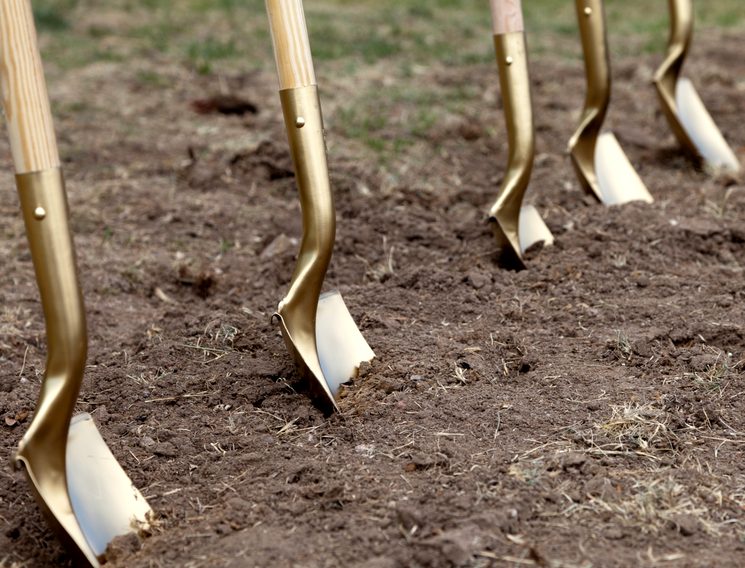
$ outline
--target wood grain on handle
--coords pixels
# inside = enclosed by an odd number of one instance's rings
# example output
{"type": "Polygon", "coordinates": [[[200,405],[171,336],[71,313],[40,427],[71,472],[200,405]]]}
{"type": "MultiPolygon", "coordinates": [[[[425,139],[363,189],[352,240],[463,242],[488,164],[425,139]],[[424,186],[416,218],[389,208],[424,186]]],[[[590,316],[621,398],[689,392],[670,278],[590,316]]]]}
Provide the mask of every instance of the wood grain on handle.
{"type": "Polygon", "coordinates": [[[315,85],[316,81],[304,15],[302,0],[266,0],[266,6],[269,19],[280,85],[280,90],[315,85]]]}
{"type": "Polygon", "coordinates": [[[0,81],[2,89],[2,101],[6,116],[16,173],[21,174],[54,168],[60,165],[50,106],[38,46],[30,0],[0,0],[0,81]]]}
{"type": "Polygon", "coordinates": [[[524,26],[523,15],[521,5],[521,0],[491,0],[492,21],[494,34],[500,35],[508,33],[524,31],[524,26]]]}

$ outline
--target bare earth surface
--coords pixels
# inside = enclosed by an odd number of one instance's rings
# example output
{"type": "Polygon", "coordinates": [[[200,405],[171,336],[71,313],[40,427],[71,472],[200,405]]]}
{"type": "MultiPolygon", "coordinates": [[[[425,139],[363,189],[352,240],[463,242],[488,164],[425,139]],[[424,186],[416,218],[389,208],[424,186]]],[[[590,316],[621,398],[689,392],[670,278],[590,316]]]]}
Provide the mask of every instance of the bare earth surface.
{"type": "MultiPolygon", "coordinates": [[[[327,284],[340,290],[377,358],[345,392],[339,415],[326,418],[310,403],[270,315],[288,286],[301,229],[293,176],[272,73],[237,71],[220,82],[171,67],[168,89],[156,89],[138,79],[151,63],[105,63],[50,78],[90,327],[89,366],[78,409],[92,413],[112,451],[158,514],[152,536],[117,542],[108,555],[112,566],[359,566],[367,568],[472,566],[742,566],[745,552],[745,291],[745,185],[739,180],[708,176],[680,157],[648,83],[660,56],[615,60],[616,91],[609,123],[656,199],[656,204],[605,209],[582,195],[564,151],[585,95],[580,62],[544,55],[533,60],[539,153],[529,200],[537,204],[557,238],[556,246],[536,253],[522,273],[499,269],[485,212],[494,199],[507,156],[494,65],[431,68],[409,80],[467,87],[474,97],[461,114],[442,117],[427,136],[381,166],[358,144],[345,142],[335,110],[353,86],[319,71],[338,212],[338,240],[327,284]],[[258,112],[219,113],[205,100],[221,92],[255,104],[258,112]],[[83,112],[75,107],[81,91],[89,105],[83,112]]],[[[54,566],[68,562],[11,458],[34,409],[44,365],[44,327],[3,138],[0,264],[0,566],[54,566]]],[[[687,71],[740,157],[745,160],[745,62],[738,53],[741,36],[701,37],[687,71]]],[[[384,64],[363,79],[386,93],[384,64]]]]}

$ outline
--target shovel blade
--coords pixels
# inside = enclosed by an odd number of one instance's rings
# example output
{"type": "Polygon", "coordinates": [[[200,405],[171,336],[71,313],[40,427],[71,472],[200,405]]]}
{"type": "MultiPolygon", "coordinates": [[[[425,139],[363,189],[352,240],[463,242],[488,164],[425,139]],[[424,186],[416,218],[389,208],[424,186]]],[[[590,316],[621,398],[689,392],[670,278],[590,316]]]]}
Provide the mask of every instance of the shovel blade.
{"type": "Polygon", "coordinates": [[[623,151],[618,141],[613,133],[608,132],[599,135],[595,149],[595,168],[602,202],[606,205],[619,205],[634,201],[653,202],[653,198],[623,151]]]}
{"type": "Polygon", "coordinates": [[[525,254],[527,250],[539,242],[543,242],[543,246],[549,246],[554,244],[554,237],[544,222],[536,208],[532,205],[525,205],[520,209],[519,222],[519,238],[521,254],[525,254]]]}
{"type": "Polygon", "coordinates": [[[736,172],[740,172],[741,166],[733,151],[724,138],[705,106],[691,81],[685,78],[680,78],[676,85],[676,101],[680,122],[699,153],[706,163],[715,169],[721,169],[736,172]]]}
{"type": "Polygon", "coordinates": [[[116,537],[147,529],[151,509],[142,495],[134,486],[107,446],[89,414],[84,413],[74,416],[69,429],[66,456],[66,467],[68,490],[74,513],[82,532],[95,555],[100,558],[104,553],[109,543],[116,537]]]}
{"type": "Polygon", "coordinates": [[[347,307],[338,291],[331,291],[321,295],[318,302],[316,321],[316,344],[318,355],[324,378],[332,394],[336,395],[341,384],[346,383],[357,375],[361,363],[370,361],[376,356],[369,346],[356,325],[347,307]]]}

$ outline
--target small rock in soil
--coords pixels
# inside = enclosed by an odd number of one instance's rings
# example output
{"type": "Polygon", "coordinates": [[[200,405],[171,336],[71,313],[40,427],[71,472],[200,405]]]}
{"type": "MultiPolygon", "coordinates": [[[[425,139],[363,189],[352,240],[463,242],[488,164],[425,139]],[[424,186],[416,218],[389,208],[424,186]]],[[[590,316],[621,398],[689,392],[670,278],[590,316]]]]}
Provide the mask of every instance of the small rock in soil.
{"type": "Polygon", "coordinates": [[[153,453],[158,456],[173,458],[179,456],[179,451],[173,443],[169,442],[164,442],[156,445],[154,449],[153,448],[153,453]]]}
{"type": "Polygon", "coordinates": [[[632,348],[633,353],[641,357],[648,358],[652,357],[653,353],[652,347],[649,341],[643,339],[633,343],[632,348]]]}
{"type": "Polygon", "coordinates": [[[693,515],[683,514],[675,517],[673,520],[675,527],[683,536],[693,536],[699,529],[700,525],[698,520],[693,515]]]}
{"type": "Polygon", "coordinates": [[[260,259],[268,259],[282,255],[289,251],[293,250],[297,247],[298,243],[297,239],[288,237],[286,234],[282,233],[274,239],[272,241],[260,254],[260,259]]]}
{"type": "Polygon", "coordinates": [[[695,356],[691,359],[690,364],[691,369],[695,372],[706,372],[717,364],[719,357],[713,354],[703,354],[695,356]]]}
{"type": "Polygon", "coordinates": [[[398,523],[407,531],[411,531],[415,526],[420,528],[424,526],[424,520],[415,510],[404,506],[398,506],[395,511],[398,523]]]}
{"type": "Polygon", "coordinates": [[[619,540],[625,537],[624,533],[622,529],[618,527],[612,527],[605,531],[604,536],[609,540],[619,540]]]}
{"type": "Polygon", "coordinates": [[[478,290],[484,288],[487,284],[491,283],[491,277],[485,273],[475,270],[471,270],[467,275],[466,280],[473,288],[478,290]]]}
{"type": "Polygon", "coordinates": [[[562,461],[562,466],[564,469],[579,468],[587,462],[587,458],[584,454],[577,452],[571,452],[564,457],[562,461]]]}
{"type": "Polygon", "coordinates": [[[151,447],[156,444],[155,440],[152,438],[148,436],[144,436],[139,442],[142,447],[146,448],[151,447]]]}

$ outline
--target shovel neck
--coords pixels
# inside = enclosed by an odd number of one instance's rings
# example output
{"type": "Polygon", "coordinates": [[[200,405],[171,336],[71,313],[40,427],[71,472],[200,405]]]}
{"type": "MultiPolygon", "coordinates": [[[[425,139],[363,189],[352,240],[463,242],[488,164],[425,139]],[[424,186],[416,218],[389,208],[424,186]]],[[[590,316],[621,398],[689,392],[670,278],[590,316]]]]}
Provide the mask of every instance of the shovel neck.
{"type": "Polygon", "coordinates": [[[529,177],[535,150],[535,134],[530,79],[525,34],[519,31],[507,34],[494,36],[495,51],[498,65],[505,120],[509,143],[509,167],[527,171],[529,177]]]}
{"type": "Polygon", "coordinates": [[[69,498],[66,469],[69,427],[83,377],[87,352],[86,324],[82,298],[78,284],[73,245],[69,231],[67,205],[62,174],[58,167],[39,172],[16,175],[16,182],[44,313],[47,335],[47,362],[38,402],[32,422],[20,443],[16,459],[24,464],[40,505],[51,524],[71,552],[77,556],[79,565],[98,566],[98,562],[78,524],[69,498]]]}
{"type": "Polygon", "coordinates": [[[301,334],[307,338],[308,348],[302,351],[315,353],[314,337],[317,307],[327,270],[331,259],[335,237],[335,211],[329,178],[320,105],[316,87],[310,86],[280,91],[280,95],[296,178],[302,212],[303,232],[300,248],[290,287],[280,306],[279,313],[285,320],[294,342],[307,343],[299,338],[301,334]]]}
{"type": "Polygon", "coordinates": [[[663,95],[667,95],[672,101],[675,97],[675,85],[679,79],[692,42],[694,16],[692,2],[688,0],[669,0],[670,31],[665,59],[655,74],[655,84],[664,91],[663,95]]]}
{"type": "Polygon", "coordinates": [[[33,422],[53,422],[59,436],[65,436],[82,380],[87,352],[86,322],[83,301],[78,282],[73,242],[69,231],[67,202],[62,174],[58,167],[40,172],[17,175],[16,181],[46,324],[48,350],[47,365],[38,408],[33,422]]]}
{"type": "Polygon", "coordinates": [[[687,52],[691,42],[694,28],[694,13],[692,0],[668,0],[670,16],[670,25],[669,48],[674,46],[687,52]]]}
{"type": "Polygon", "coordinates": [[[605,20],[604,7],[602,0],[576,0],[577,15],[582,44],[587,86],[586,109],[590,109],[596,114],[604,118],[610,100],[611,86],[611,74],[609,53],[605,20]]]}
{"type": "Polygon", "coordinates": [[[491,208],[489,214],[498,244],[503,250],[508,246],[513,250],[516,262],[521,264],[522,253],[519,238],[519,220],[522,203],[530,181],[535,151],[535,137],[526,41],[524,31],[494,35],[495,52],[499,71],[500,83],[509,148],[507,169],[504,176],[497,201],[491,208]]]}
{"type": "Polygon", "coordinates": [[[335,208],[329,177],[321,109],[316,86],[309,86],[293,89],[282,90],[280,94],[290,149],[294,165],[303,218],[303,233],[300,255],[295,275],[307,279],[313,290],[318,289],[318,295],[331,257],[335,238],[335,208]]]}
{"type": "Polygon", "coordinates": [[[584,189],[599,198],[594,162],[598,138],[602,129],[610,102],[611,88],[610,64],[605,21],[604,6],[602,0],[576,0],[576,8],[583,50],[587,85],[587,91],[580,125],[570,141],[569,145],[570,153],[584,189]]]}

